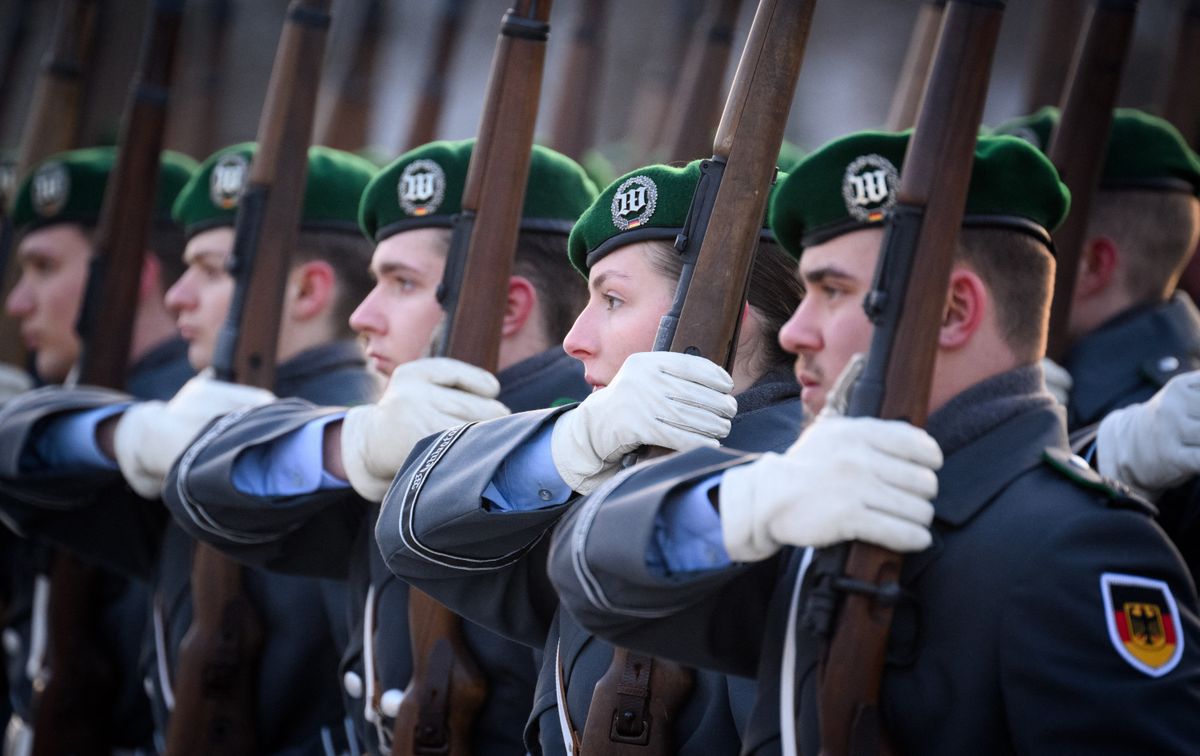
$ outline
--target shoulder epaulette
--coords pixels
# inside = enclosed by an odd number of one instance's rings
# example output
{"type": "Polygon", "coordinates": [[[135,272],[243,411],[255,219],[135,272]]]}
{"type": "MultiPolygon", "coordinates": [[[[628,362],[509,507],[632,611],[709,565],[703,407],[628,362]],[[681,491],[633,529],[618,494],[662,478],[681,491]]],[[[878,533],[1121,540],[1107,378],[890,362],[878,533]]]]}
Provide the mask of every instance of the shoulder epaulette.
{"type": "Polygon", "coordinates": [[[1043,453],[1043,460],[1050,467],[1068,479],[1082,487],[1104,495],[1109,507],[1139,511],[1151,517],[1156,517],[1158,512],[1155,506],[1121,482],[1104,476],[1094,469],[1081,457],[1067,450],[1049,446],[1043,453]]]}

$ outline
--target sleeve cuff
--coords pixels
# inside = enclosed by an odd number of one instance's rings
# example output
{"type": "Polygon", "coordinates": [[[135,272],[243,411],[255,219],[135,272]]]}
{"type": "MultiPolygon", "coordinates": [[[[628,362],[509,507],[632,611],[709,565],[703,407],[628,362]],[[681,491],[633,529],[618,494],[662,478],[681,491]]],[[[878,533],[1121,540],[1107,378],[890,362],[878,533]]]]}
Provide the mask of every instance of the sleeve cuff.
{"type": "Polygon", "coordinates": [[[722,473],[717,473],[686,489],[674,492],[667,497],[655,519],[655,527],[646,558],[647,567],[652,572],[664,577],[681,573],[691,573],[720,569],[733,564],[725,548],[719,515],[709,499],[710,492],[720,483],[722,473]]]}
{"type": "Polygon", "coordinates": [[[21,469],[33,473],[57,472],[74,474],[100,470],[113,471],[118,469],[116,461],[104,454],[96,443],[96,429],[101,422],[126,410],[131,403],[123,403],[99,408],[69,413],[48,422],[43,430],[31,443],[33,453],[24,455],[21,469]]]}
{"type": "Polygon", "coordinates": [[[522,444],[507,457],[484,492],[482,497],[488,502],[490,512],[526,512],[560,506],[568,501],[573,493],[569,485],[563,481],[554,464],[551,452],[551,437],[554,425],[550,424],[522,444]]]}
{"type": "Polygon", "coordinates": [[[324,428],[331,422],[342,419],[345,413],[339,412],[322,416],[270,442],[249,447],[239,455],[232,468],[232,481],[235,488],[243,494],[264,497],[284,497],[315,493],[315,491],[347,488],[350,484],[325,471],[323,455],[324,428]]]}

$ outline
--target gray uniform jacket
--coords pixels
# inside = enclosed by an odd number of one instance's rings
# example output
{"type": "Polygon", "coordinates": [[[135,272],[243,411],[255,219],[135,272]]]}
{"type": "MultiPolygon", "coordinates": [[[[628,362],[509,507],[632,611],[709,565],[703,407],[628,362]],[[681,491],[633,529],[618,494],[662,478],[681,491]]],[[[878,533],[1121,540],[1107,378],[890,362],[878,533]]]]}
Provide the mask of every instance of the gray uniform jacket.
{"type": "MultiPolygon", "coordinates": [[[[1175,375],[1200,368],[1200,313],[1186,294],[1179,293],[1162,305],[1137,308],[1116,318],[1080,339],[1071,350],[1066,365],[1074,380],[1069,407],[1073,446],[1079,450],[1091,447],[1099,421],[1111,411],[1147,400],[1175,375]]],[[[1200,477],[1167,492],[1154,502],[1159,510],[1158,521],[1180,550],[1188,564],[1194,579],[1200,576],[1200,477]]]]}
{"type": "MultiPolygon", "coordinates": [[[[173,700],[170,680],[178,647],[192,619],[190,581],[193,542],[164,512],[161,502],[144,500],[130,492],[117,471],[81,476],[45,475],[36,480],[19,475],[24,498],[39,514],[38,532],[149,581],[153,592],[152,622],[147,620],[147,601],[141,605],[142,623],[150,632],[146,678],[153,691],[155,714],[162,728],[173,700]],[[90,498],[78,498],[90,490],[90,498]]],[[[260,615],[266,639],[260,666],[257,723],[263,752],[282,754],[322,753],[322,730],[328,728],[334,741],[345,740],[336,673],[340,647],[331,634],[329,612],[341,612],[346,598],[341,583],[248,569],[243,573],[246,589],[260,615]]],[[[354,403],[371,398],[377,384],[367,372],[359,346],[350,340],[315,346],[278,366],[275,392],[282,396],[300,396],[327,403],[354,403]]],[[[23,448],[40,420],[61,412],[92,408],[129,399],[123,395],[91,389],[49,393],[43,400],[25,402],[20,424],[0,430],[0,451],[8,451],[7,433],[18,434],[18,449],[23,448]]],[[[7,480],[20,459],[0,459],[0,479],[7,480]]]]}
{"type": "MultiPolygon", "coordinates": [[[[928,427],[947,455],[939,479],[932,547],[905,559],[901,582],[905,592],[893,619],[881,696],[883,719],[898,753],[943,754],[1076,753],[1200,753],[1200,634],[1195,589],[1175,551],[1152,520],[1144,503],[1126,497],[1070,458],[1061,413],[1041,390],[1037,368],[1025,368],[990,379],[964,392],[930,418],[928,427]],[[1147,616],[1126,600],[1130,591],[1162,611],[1160,624],[1145,622],[1145,645],[1126,644],[1119,628],[1130,617],[1147,616]],[[1149,672],[1136,666],[1148,650],[1149,672]]],[[[623,477],[557,531],[549,568],[565,605],[588,627],[634,648],[758,677],[758,695],[743,753],[765,754],[781,752],[781,699],[790,698],[800,753],[819,752],[816,693],[819,640],[808,627],[811,588],[825,560],[808,561],[809,550],[790,548],[763,562],[662,578],[644,569],[649,528],[667,492],[754,457],[704,449],[672,457],[623,477]],[[802,590],[793,591],[805,566],[802,590]]]]}
{"type": "MultiPolygon", "coordinates": [[[[40,511],[10,494],[19,459],[12,454],[13,435],[23,426],[8,412],[18,413],[19,404],[15,401],[5,404],[0,419],[0,455],[4,460],[0,483],[0,517],[12,530],[32,537],[5,539],[2,545],[8,589],[3,620],[9,694],[14,713],[27,723],[30,719],[31,686],[26,667],[31,643],[34,585],[37,573],[48,568],[51,549],[46,540],[79,544],[78,532],[97,533],[92,527],[109,528],[115,524],[100,518],[84,527],[66,527],[68,519],[57,514],[40,519],[40,511]],[[40,521],[60,537],[48,540],[36,524],[40,521]]],[[[103,569],[100,589],[106,597],[101,625],[101,647],[107,649],[118,673],[118,688],[113,710],[115,745],[131,748],[149,746],[154,724],[138,670],[141,641],[147,622],[148,586],[109,569],[103,569]]],[[[127,390],[139,399],[168,399],[193,373],[186,359],[187,345],[182,339],[171,339],[150,350],[130,367],[127,390]]],[[[80,500],[94,501],[92,490],[79,490],[80,500]]],[[[32,393],[20,397],[26,402],[32,393]]]]}
{"type": "MultiPolygon", "coordinates": [[[[425,441],[414,451],[386,498],[375,534],[390,569],[468,618],[544,652],[537,692],[526,733],[526,744],[532,753],[564,753],[555,686],[555,657],[561,660],[570,720],[578,733],[583,731],[594,685],[611,664],[612,646],[582,630],[568,614],[558,611],[558,600],[546,575],[548,536],[558,519],[578,502],[577,497],[562,505],[529,512],[493,513],[481,496],[507,455],[554,420],[561,409],[519,415],[457,429],[425,441]]],[[[750,685],[718,675],[701,673],[673,731],[675,747],[680,754],[727,753],[738,749],[740,717],[735,709],[750,702],[750,685]]],[[[797,386],[788,371],[780,369],[738,397],[740,408],[726,443],[737,448],[760,450],[783,448],[796,439],[802,417],[797,386]]]]}
{"type": "MultiPolygon", "coordinates": [[[[356,721],[361,736],[374,753],[390,740],[392,721],[374,708],[371,694],[376,681],[385,690],[404,690],[411,674],[410,639],[408,633],[408,586],[385,568],[373,535],[379,507],[358,497],[351,489],[326,490],[302,496],[260,497],[242,493],[233,486],[233,464],[246,449],[271,442],[336,409],[299,401],[283,401],[256,408],[192,446],[190,462],[173,470],[167,484],[165,500],[189,532],[244,561],[282,571],[349,579],[349,601],[339,620],[347,639],[341,667],[346,711],[356,721]],[[364,665],[364,610],[369,602],[373,617],[373,674],[364,665]]],[[[468,621],[464,626],[465,639],[489,682],[489,696],[475,725],[473,754],[524,754],[521,734],[535,682],[536,667],[530,650],[468,621]]],[[[541,408],[563,399],[575,401],[589,392],[580,363],[556,347],[499,372],[500,400],[516,413],[541,408]]]]}

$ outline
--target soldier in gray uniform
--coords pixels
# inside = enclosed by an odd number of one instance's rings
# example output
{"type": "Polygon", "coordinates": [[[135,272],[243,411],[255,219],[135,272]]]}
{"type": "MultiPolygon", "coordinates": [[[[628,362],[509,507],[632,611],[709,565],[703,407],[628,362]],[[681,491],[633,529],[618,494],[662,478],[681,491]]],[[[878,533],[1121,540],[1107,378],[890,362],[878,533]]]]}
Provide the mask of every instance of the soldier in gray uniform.
{"type": "MultiPolygon", "coordinates": [[[[524,738],[533,754],[575,752],[573,741],[584,733],[596,684],[614,660],[614,649],[582,629],[569,614],[560,611],[545,572],[547,536],[558,519],[613,472],[624,453],[650,443],[675,449],[726,444],[758,450],[780,447],[796,437],[801,414],[795,386],[774,335],[799,298],[800,289],[787,273],[787,261],[770,241],[760,244],[733,375],[701,357],[650,351],[660,318],[668,311],[679,274],[680,259],[672,244],[681,229],[700,175],[697,162],[683,168],[653,166],[629,173],[606,188],[572,231],[569,247],[571,263],[588,276],[590,298],[563,342],[564,350],[583,363],[593,393],[580,403],[454,429],[419,445],[386,497],[376,532],[388,568],[466,617],[543,651],[537,693],[524,738]]],[[[698,673],[683,707],[670,713],[669,747],[681,754],[729,753],[737,749],[750,687],[723,675],[698,673]]],[[[607,737],[613,711],[595,714],[607,737]]]]}
{"type": "MultiPolygon", "coordinates": [[[[443,313],[436,296],[449,249],[451,223],[459,210],[473,141],[431,143],[404,154],[375,177],[364,193],[359,211],[363,232],[377,244],[371,266],[377,285],[349,318],[377,371],[391,380],[379,404],[350,409],[289,400],[259,407],[199,438],[168,479],[164,500],[190,532],[242,560],[278,570],[349,580],[342,676],[347,710],[372,753],[389,751],[396,707],[412,672],[407,586],[384,567],[373,537],[379,502],[412,445],[424,436],[450,426],[581,398],[588,391],[579,366],[557,344],[587,294],[565,258],[567,232],[597,192],[578,165],[548,148],[534,147],[514,274],[510,280],[497,377],[450,359],[422,359],[443,313]]],[[[524,754],[520,732],[532,699],[536,667],[530,650],[468,621],[463,627],[466,644],[486,678],[489,693],[474,727],[470,752],[480,754],[524,754]]]]}
{"type": "Polygon", "coordinates": [[[820,746],[817,705],[818,663],[829,621],[814,590],[840,569],[811,548],[859,539],[907,553],[888,646],[880,700],[883,723],[897,753],[1193,753],[1200,744],[1200,629],[1194,585],[1145,505],[1123,494],[1070,455],[1061,411],[1046,391],[1037,362],[1043,353],[1052,269],[1048,232],[1064,217],[1069,199],[1050,162],[1026,144],[1010,137],[980,137],[938,345],[926,434],[902,422],[840,417],[828,408],[832,377],[870,344],[871,328],[860,303],[870,287],[907,135],[864,132],[836,140],[804,159],[774,198],[771,222],[782,244],[796,255],[808,295],[779,336],[795,357],[807,409],[827,408],[785,454],[748,455],[700,449],[631,471],[585,502],[556,532],[549,571],[565,605],[584,625],[617,642],[737,674],[757,675],[758,695],[743,753],[816,753],[820,746]],[[883,175],[892,190],[875,203],[854,188],[864,170],[883,175]],[[698,541],[722,545],[700,561],[679,545],[698,541]]]}
{"type": "MultiPolygon", "coordinates": [[[[75,533],[73,547],[150,582],[153,598],[142,604],[142,626],[151,629],[146,679],[161,732],[173,707],[173,677],[179,645],[192,620],[191,585],[193,541],[170,521],[157,498],[163,477],[190,440],[214,415],[273,398],[272,392],[219,382],[203,374],[189,382],[168,402],[130,402],[126,395],[86,388],[30,393],[4,407],[0,443],[4,461],[0,479],[60,535],[75,533]]],[[[327,402],[355,403],[371,399],[378,387],[342,322],[369,283],[365,270],[370,248],[357,232],[357,199],[375,170],[368,162],[339,151],[313,147],[309,155],[308,182],[300,234],[292,257],[279,341],[276,392],[327,402]]],[[[253,717],[264,753],[331,753],[346,741],[336,675],[338,648],[330,630],[330,611],[340,611],[345,593],[337,583],[250,570],[243,572],[244,587],[261,619],[265,637],[257,681],[258,701],[253,717]]],[[[246,143],[220,151],[203,164],[175,201],[174,216],[190,237],[184,254],[187,270],[164,297],[188,343],[188,357],[198,369],[207,366],[235,284],[225,265],[232,248],[234,214],[255,146],[246,143]]]]}
{"type": "MultiPolygon", "coordinates": [[[[1116,110],[1100,187],[1092,205],[1071,314],[1070,330],[1073,341],[1060,382],[1069,389],[1068,422],[1075,446],[1101,473],[1133,486],[1158,506],[1158,520],[1189,562],[1194,577],[1200,574],[1200,466],[1175,458],[1194,441],[1173,421],[1186,417],[1196,398],[1186,387],[1194,379],[1182,378],[1166,389],[1172,378],[1200,368],[1200,315],[1190,297],[1175,288],[1200,236],[1200,161],[1176,129],[1165,121],[1136,110],[1116,110]],[[1162,390],[1156,402],[1141,409],[1122,409],[1145,402],[1162,390]]],[[[1053,109],[1046,109],[996,128],[1044,144],[1058,115],[1053,109]]]]}
{"type": "MultiPolygon", "coordinates": [[[[24,181],[17,196],[12,219],[23,240],[15,251],[23,274],[6,301],[6,315],[19,319],[28,346],[35,351],[35,367],[43,382],[62,383],[79,354],[80,344],[75,328],[93,249],[91,240],[115,157],[112,147],[55,154],[38,165],[24,181]]],[[[186,360],[186,345],[177,335],[162,301],[162,294],[180,274],[183,237],[170,219],[170,206],[196,166],[183,155],[167,152],[161,161],[155,212],[141,275],[145,285],[137,305],[127,390],[142,399],[168,398],[193,374],[186,360]]],[[[6,752],[21,754],[29,748],[31,678],[41,672],[47,619],[44,610],[49,582],[38,575],[51,561],[50,540],[29,517],[37,512],[23,505],[0,487],[0,520],[25,537],[12,536],[3,546],[12,582],[5,609],[3,638],[13,712],[6,738],[6,752]]],[[[137,668],[141,634],[145,625],[147,594],[145,585],[104,569],[99,588],[105,595],[100,645],[108,650],[117,673],[117,690],[111,713],[116,744],[131,749],[151,746],[152,720],[137,668]]]]}

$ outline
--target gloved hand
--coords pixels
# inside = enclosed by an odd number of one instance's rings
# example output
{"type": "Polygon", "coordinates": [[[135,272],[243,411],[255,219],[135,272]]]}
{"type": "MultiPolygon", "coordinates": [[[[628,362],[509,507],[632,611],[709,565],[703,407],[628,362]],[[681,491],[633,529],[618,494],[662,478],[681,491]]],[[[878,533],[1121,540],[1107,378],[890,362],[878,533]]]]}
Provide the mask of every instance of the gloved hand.
{"type": "Polygon", "coordinates": [[[719,487],[720,513],[724,542],[729,556],[736,561],[757,561],[769,557],[785,545],[821,547],[844,541],[860,540],[901,552],[924,550],[932,541],[928,528],[935,513],[930,502],[937,495],[937,472],[943,461],[940,447],[925,431],[901,421],[825,416],[811,424],[784,454],[769,453],[749,464],[726,471],[719,487]]]}
{"type": "Polygon", "coordinates": [[[1048,392],[1063,406],[1067,406],[1073,385],[1073,379],[1067,370],[1048,357],[1043,357],[1041,363],[1048,392]]]}
{"type": "Polygon", "coordinates": [[[131,487],[143,498],[155,498],[159,496],[164,479],[177,458],[183,453],[203,427],[214,418],[242,408],[265,404],[276,398],[269,390],[216,380],[206,372],[191,378],[169,402],[156,401],[138,402],[125,411],[117,423],[113,441],[118,466],[131,487]]]}
{"type": "Polygon", "coordinates": [[[1200,473],[1200,370],[1175,376],[1148,401],[1114,411],[1102,420],[1098,429],[1096,455],[1097,468],[1101,474],[1118,480],[1152,498],[1200,473]]]}
{"type": "Polygon", "coordinates": [[[610,384],[588,396],[583,402],[557,419],[552,433],[551,449],[554,465],[562,478],[575,492],[590,493],[614,472],[623,455],[645,445],[653,445],[675,450],[683,450],[704,446],[716,446],[729,432],[738,403],[731,395],[733,380],[723,368],[702,357],[666,352],[644,352],[629,356],[610,384]]]}
{"type": "Polygon", "coordinates": [[[343,422],[341,432],[342,462],[351,485],[358,494],[368,500],[380,502],[412,448],[423,438],[434,433],[469,422],[488,420],[509,414],[508,408],[495,399],[499,392],[499,383],[491,373],[463,362],[446,358],[425,358],[399,366],[393,371],[386,389],[378,403],[350,408],[343,422]]]}

